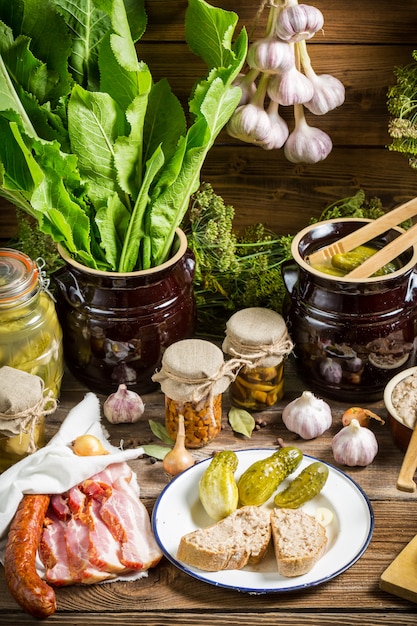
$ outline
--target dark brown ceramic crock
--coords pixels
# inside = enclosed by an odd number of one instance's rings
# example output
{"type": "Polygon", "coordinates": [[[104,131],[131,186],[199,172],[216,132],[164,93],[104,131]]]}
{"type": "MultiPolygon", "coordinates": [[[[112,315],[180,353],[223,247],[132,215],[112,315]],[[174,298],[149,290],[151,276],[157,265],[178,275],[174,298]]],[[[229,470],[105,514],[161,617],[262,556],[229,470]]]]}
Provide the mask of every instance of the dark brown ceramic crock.
{"type": "MultiPolygon", "coordinates": [[[[295,346],[294,353],[299,374],[313,390],[322,395],[337,399],[356,403],[381,398],[386,384],[397,372],[415,364],[416,345],[417,289],[417,245],[410,248],[397,259],[399,269],[388,275],[360,280],[336,277],[319,271],[311,267],[308,262],[309,254],[339,239],[364,225],[368,220],[351,218],[324,221],[310,226],[300,232],[293,240],[292,251],[294,261],[283,267],[283,274],[288,293],[288,300],[285,313],[290,334],[295,346]]],[[[400,228],[392,228],[369,244],[379,248],[404,232],[400,228]]]]}
{"type": "Polygon", "coordinates": [[[63,332],[64,358],[69,370],[91,390],[99,393],[110,394],[121,382],[138,393],[148,393],[157,387],[150,378],[160,365],[163,352],[172,343],[191,336],[194,332],[196,311],[192,284],[195,266],[194,254],[188,249],[185,233],[177,229],[177,250],[167,262],[157,267],[137,272],[123,273],[96,271],[73,261],[65,251],[59,250],[67,265],[54,273],[52,278],[56,286],[56,308],[63,332]]]}

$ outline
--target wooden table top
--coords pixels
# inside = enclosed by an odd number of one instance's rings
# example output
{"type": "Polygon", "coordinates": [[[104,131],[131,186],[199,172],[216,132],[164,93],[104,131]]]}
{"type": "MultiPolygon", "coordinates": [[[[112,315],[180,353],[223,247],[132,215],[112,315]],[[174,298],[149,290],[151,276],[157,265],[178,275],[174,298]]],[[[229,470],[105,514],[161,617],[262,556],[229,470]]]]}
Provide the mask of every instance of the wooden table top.
{"type": "MultiPolygon", "coordinates": [[[[309,625],[332,626],[364,624],[386,626],[415,624],[417,619],[417,604],[383,591],[379,587],[380,575],[417,533],[417,493],[400,492],[396,488],[396,480],[403,456],[392,443],[387,424],[383,426],[375,422],[372,427],[379,441],[379,452],[373,463],[365,468],[342,469],[360,485],[372,502],[375,524],[371,543],[361,558],[345,572],[323,584],[300,591],[254,595],[217,587],[197,580],[178,570],[164,557],[157,567],[149,571],[148,577],[135,582],[118,582],[101,585],[67,587],[57,590],[57,612],[47,620],[52,624],[115,625],[129,623],[150,626],[175,625],[271,625],[290,626],[309,625]]],[[[209,457],[215,450],[269,447],[276,447],[278,438],[301,448],[306,453],[335,465],[331,449],[331,439],[341,426],[341,414],[350,405],[331,401],[333,424],[330,430],[315,440],[305,441],[288,432],[281,420],[282,408],[306,388],[296,377],[290,360],[286,365],[284,398],[276,408],[259,415],[267,424],[253,433],[249,440],[234,434],[227,420],[228,400],[225,396],[222,430],[217,439],[209,445],[193,453],[197,460],[209,457]]],[[[163,395],[158,392],[144,396],[145,417],[135,425],[108,425],[111,442],[116,445],[133,439],[133,444],[160,443],[149,429],[148,419],[164,422],[163,395]]],[[[169,480],[160,462],[152,463],[147,456],[130,463],[137,473],[143,501],[151,513],[156,499],[169,480]]],[[[67,372],[64,378],[60,403],[56,413],[47,418],[47,436],[54,434],[71,408],[81,401],[87,390],[67,372]]],[[[0,623],[19,625],[38,621],[22,611],[11,596],[4,580],[4,569],[0,566],[0,623]]],[[[368,407],[386,419],[383,401],[371,403],[368,407]]]]}

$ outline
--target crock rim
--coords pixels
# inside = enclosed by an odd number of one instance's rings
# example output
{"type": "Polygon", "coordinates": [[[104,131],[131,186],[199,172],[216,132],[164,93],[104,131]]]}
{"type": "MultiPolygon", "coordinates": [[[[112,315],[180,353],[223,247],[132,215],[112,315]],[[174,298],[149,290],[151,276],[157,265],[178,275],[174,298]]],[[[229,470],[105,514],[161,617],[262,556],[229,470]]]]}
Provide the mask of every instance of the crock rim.
{"type": "MultiPolygon", "coordinates": [[[[323,220],[309,225],[301,230],[294,236],[291,247],[292,256],[298,265],[313,275],[322,279],[324,278],[334,282],[342,282],[348,284],[357,284],[359,283],[370,284],[383,281],[388,281],[402,276],[417,265],[417,243],[410,246],[414,251],[409,262],[394,272],[381,276],[373,276],[361,279],[353,278],[346,276],[336,276],[322,272],[313,268],[299,253],[299,245],[304,236],[316,228],[329,224],[349,222],[359,222],[364,223],[373,222],[374,220],[366,218],[333,218],[328,220],[323,220]]],[[[399,226],[393,226],[386,229],[389,230],[396,230],[401,233],[406,231],[399,226]]]]}

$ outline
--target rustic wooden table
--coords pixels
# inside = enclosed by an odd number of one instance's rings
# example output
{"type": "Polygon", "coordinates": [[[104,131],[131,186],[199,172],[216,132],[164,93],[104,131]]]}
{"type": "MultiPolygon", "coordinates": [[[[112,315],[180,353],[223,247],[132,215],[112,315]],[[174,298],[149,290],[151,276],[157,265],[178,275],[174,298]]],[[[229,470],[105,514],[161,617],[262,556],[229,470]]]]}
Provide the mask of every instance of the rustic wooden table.
{"type": "MultiPolygon", "coordinates": [[[[417,605],[381,590],[379,584],[381,574],[417,532],[417,494],[407,494],[396,489],[396,479],[402,460],[402,453],[393,446],[387,426],[374,423],[373,428],[379,442],[379,452],[373,463],[366,468],[344,469],[363,489],[371,500],[375,518],[374,532],[370,545],[362,557],[348,570],[324,584],[301,591],[260,595],[253,595],[216,587],[194,579],[178,570],[164,558],[148,577],[133,583],[118,582],[102,585],[69,587],[57,590],[58,611],[47,620],[52,624],[112,625],[134,623],[148,626],[177,625],[263,625],[298,626],[302,624],[322,626],[359,625],[415,625],[417,618],[417,605]]],[[[278,437],[289,443],[296,443],[305,453],[334,464],[331,448],[331,438],[339,430],[341,417],[347,403],[330,402],[333,412],[333,427],[321,437],[310,441],[300,440],[286,430],[281,420],[281,410],[285,404],[299,395],[305,388],[295,375],[289,360],[286,366],[285,396],[278,407],[261,415],[267,425],[253,433],[249,440],[233,433],[227,421],[227,397],[224,403],[223,427],[220,435],[212,444],[195,452],[196,461],[210,456],[214,450],[268,447],[276,447],[278,437]]],[[[148,418],[164,422],[163,396],[159,392],[145,396],[146,412],[143,420],[133,425],[109,426],[111,442],[118,446],[121,439],[137,444],[157,442],[148,425],[148,418]]],[[[156,499],[169,480],[163,470],[161,462],[152,463],[148,457],[131,462],[137,472],[143,500],[150,513],[156,499]]],[[[82,399],[87,390],[70,375],[65,374],[60,404],[56,413],[48,418],[48,436],[54,434],[70,409],[82,399]]],[[[0,623],[16,625],[37,622],[19,608],[9,593],[4,577],[4,570],[0,566],[0,623]]],[[[386,413],[382,402],[375,402],[368,406],[384,418],[386,413]]]]}

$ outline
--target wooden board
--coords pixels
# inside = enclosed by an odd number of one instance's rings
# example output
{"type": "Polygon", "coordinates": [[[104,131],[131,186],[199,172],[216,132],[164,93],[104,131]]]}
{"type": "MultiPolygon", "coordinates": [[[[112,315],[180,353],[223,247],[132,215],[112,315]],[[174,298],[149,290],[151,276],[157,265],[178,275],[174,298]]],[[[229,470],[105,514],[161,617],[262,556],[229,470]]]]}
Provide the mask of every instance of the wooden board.
{"type": "Polygon", "coordinates": [[[383,590],[413,602],[417,603],[417,534],[407,545],[383,573],[380,580],[380,588],[383,590]]]}

